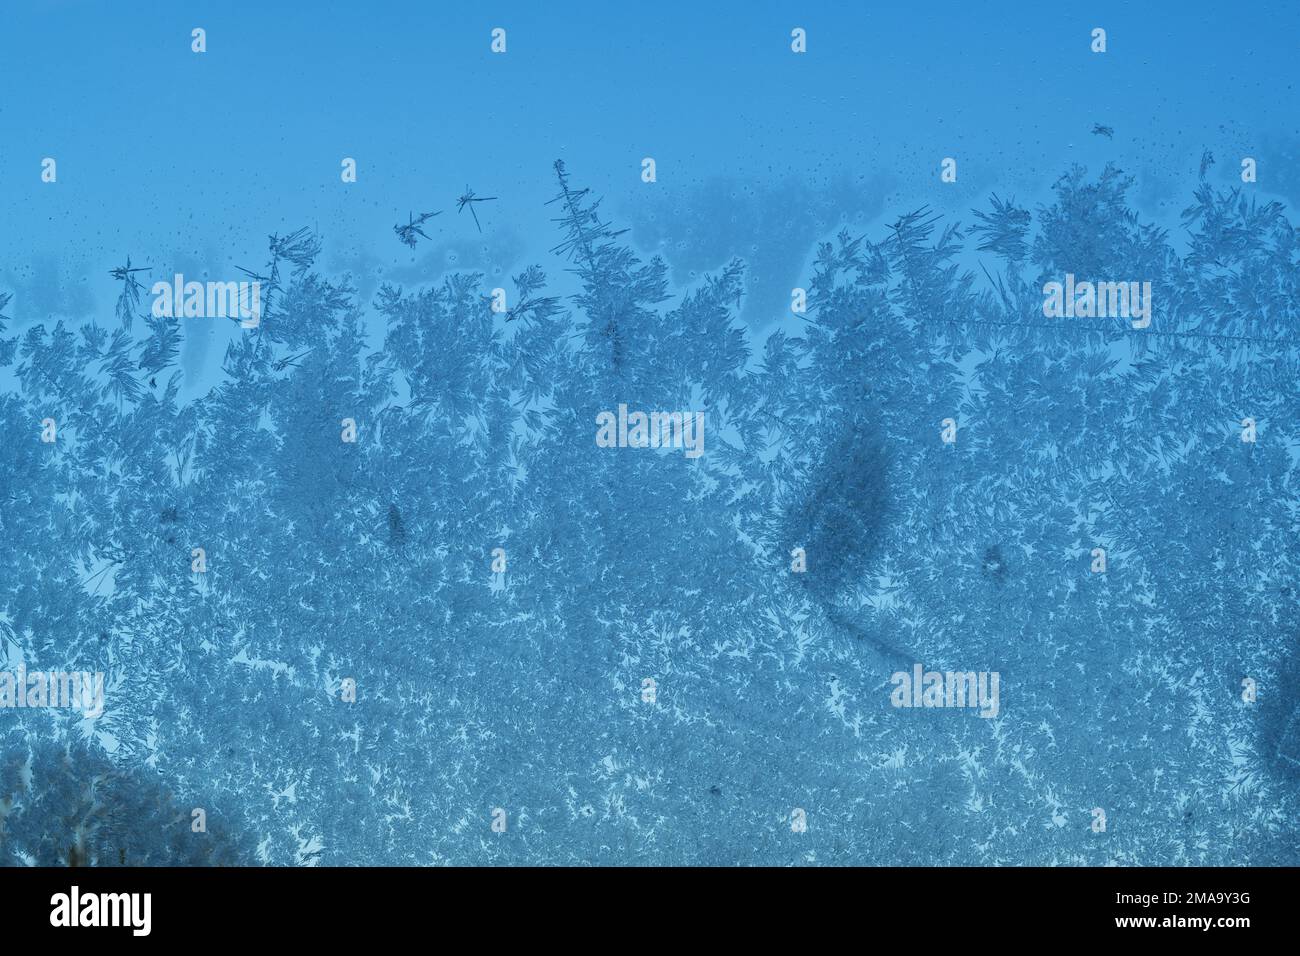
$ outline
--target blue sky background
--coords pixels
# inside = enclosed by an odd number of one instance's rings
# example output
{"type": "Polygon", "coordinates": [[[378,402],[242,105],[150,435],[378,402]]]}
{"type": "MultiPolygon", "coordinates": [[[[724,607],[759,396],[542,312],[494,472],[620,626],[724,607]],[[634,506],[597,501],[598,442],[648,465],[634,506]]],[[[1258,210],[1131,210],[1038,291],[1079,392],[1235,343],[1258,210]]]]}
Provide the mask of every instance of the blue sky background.
{"type": "MultiPolygon", "coordinates": [[[[16,293],[10,311],[18,324],[110,316],[118,285],[106,273],[128,256],[155,269],[149,281],[174,274],[225,280],[264,261],[266,235],[309,225],[324,235],[326,270],[350,273],[365,294],[384,280],[421,283],[446,265],[506,278],[535,261],[555,277],[552,160],[563,157],[576,181],[607,197],[605,208],[642,251],[663,253],[679,286],[740,254],[752,267],[744,319],[758,331],[788,319],[789,288],[799,283],[814,245],[844,225],[873,235],[900,213],[925,203],[967,222],[991,192],[1041,201],[1058,175],[1077,162],[1096,172],[1110,160],[1139,179],[1131,198],[1147,215],[1176,229],[1204,148],[1216,155],[1211,178],[1231,185],[1246,154],[1259,160],[1258,197],[1296,200],[1297,104],[1294,58],[1300,7],[1288,4],[1243,5],[1225,15],[1220,4],[995,4],[658,3],[650,6],[496,4],[188,3],[47,2],[8,4],[0,46],[0,289],[16,293]],[[430,241],[411,253],[391,231],[409,212],[439,210],[430,241]],[[498,201],[481,205],[482,236],[453,203],[466,184],[498,201]],[[945,155],[959,160],[957,184],[940,184],[937,167],[945,155]],[[788,34],[795,25],[808,30],[808,54],[793,55],[788,34]],[[44,156],[58,160],[58,184],[39,181],[44,156]],[[507,29],[508,53],[490,53],[490,30],[507,29]],[[340,160],[357,159],[359,182],[340,182],[340,160]],[[191,53],[190,29],[207,29],[208,52],[191,53]],[[640,182],[640,160],[656,158],[658,183],[640,182]],[[1108,52],[1090,52],[1090,30],[1108,31],[1108,52]],[[1090,134],[1095,122],[1114,128],[1113,140],[1090,134]]],[[[183,363],[190,395],[212,383],[232,327],[188,324],[183,363]]]]}

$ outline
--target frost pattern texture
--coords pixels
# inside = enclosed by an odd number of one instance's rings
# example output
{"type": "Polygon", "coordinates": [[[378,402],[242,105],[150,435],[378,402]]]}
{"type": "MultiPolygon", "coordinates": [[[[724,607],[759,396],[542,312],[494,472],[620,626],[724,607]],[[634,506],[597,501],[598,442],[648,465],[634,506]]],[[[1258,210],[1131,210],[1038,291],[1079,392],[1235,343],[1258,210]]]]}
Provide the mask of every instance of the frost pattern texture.
{"type": "Polygon", "coordinates": [[[672,289],[662,260],[644,260],[557,162],[558,245],[515,279],[507,315],[494,314],[486,277],[453,273],[361,302],[346,280],[319,271],[320,239],[305,231],[270,239],[262,322],[226,352],[223,382],[200,401],[179,403],[178,321],[152,319],[129,270],[115,314],[98,323],[0,332],[0,359],[19,386],[0,396],[0,652],[4,666],[107,672],[107,710],[95,721],[51,710],[0,711],[0,859],[5,863],[558,863],[1293,864],[1297,857],[1297,548],[1297,232],[1281,208],[1201,185],[1184,215],[1189,237],[1181,248],[1128,207],[1123,173],[1070,171],[1034,212],[995,196],[966,229],[918,209],[874,236],[840,235],[818,247],[806,314],[761,341],[736,320],[748,278],[741,258],[686,290],[672,289]],[[1001,717],[890,708],[888,678],[899,662],[1002,673],[1001,717]],[[1121,321],[1043,318],[1041,287],[1064,275],[1152,281],[1157,311],[1147,331],[1121,321]],[[704,457],[595,447],[596,414],[618,407],[706,412],[704,457]],[[576,273],[578,295],[549,294],[545,266],[576,273]],[[367,308],[383,316],[383,341],[366,340],[367,308]],[[791,573],[793,547],[807,549],[808,573],[791,573]],[[955,445],[939,440],[943,418],[960,423],[955,445]],[[43,418],[59,423],[54,445],[38,441],[43,418]],[[1108,553],[1106,574],[1089,572],[1094,547],[1108,553]],[[1255,705],[1240,699],[1247,675],[1262,689],[1255,705]],[[1256,443],[1239,440],[1245,417],[1259,423],[1256,443]],[[206,809],[207,833],[190,831],[194,807],[206,809]],[[1092,808],[1105,809],[1107,832],[1091,832],[1092,808]],[[357,421],[358,441],[341,441],[342,419],[357,421]],[[506,550],[506,574],[491,573],[494,548],[506,550]],[[192,573],[192,549],[202,547],[208,572],[192,573]],[[496,807],[507,811],[504,835],[489,828],[496,807]],[[794,808],[807,812],[807,833],[790,828],[794,808]]]}

